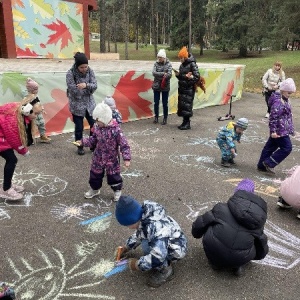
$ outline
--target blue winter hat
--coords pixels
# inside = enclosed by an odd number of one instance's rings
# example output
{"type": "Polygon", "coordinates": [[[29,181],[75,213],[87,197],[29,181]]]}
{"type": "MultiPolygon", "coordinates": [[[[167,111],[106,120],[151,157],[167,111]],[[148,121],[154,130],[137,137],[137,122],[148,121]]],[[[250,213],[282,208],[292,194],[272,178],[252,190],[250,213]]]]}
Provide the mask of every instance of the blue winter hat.
{"type": "Polygon", "coordinates": [[[142,205],[132,197],[130,196],[121,196],[116,205],[115,215],[117,220],[121,225],[126,226],[131,225],[136,223],[141,219],[143,210],[142,209],[142,205]]]}
{"type": "Polygon", "coordinates": [[[238,190],[242,190],[252,193],[254,193],[255,187],[255,183],[250,179],[246,178],[239,182],[240,183],[236,186],[235,191],[236,193],[238,190]]]}

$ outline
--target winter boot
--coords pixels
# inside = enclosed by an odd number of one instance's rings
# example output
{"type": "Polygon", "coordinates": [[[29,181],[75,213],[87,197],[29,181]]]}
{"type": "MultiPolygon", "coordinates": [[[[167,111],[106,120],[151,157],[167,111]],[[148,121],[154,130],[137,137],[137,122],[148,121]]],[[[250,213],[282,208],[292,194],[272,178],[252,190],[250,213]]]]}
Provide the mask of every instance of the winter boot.
{"type": "Polygon", "coordinates": [[[100,194],[100,189],[98,190],[94,190],[90,188],[89,191],[84,194],[84,196],[86,199],[90,199],[100,194]]]}
{"type": "Polygon", "coordinates": [[[40,138],[40,142],[43,143],[50,143],[51,141],[51,139],[45,135],[41,135],[40,138]]]}
{"type": "Polygon", "coordinates": [[[290,208],[293,206],[290,206],[280,195],[278,199],[277,206],[278,206],[282,208],[290,208]]]}
{"type": "Polygon", "coordinates": [[[224,167],[230,167],[231,165],[229,162],[223,159],[221,159],[221,165],[224,167]]]}
{"type": "Polygon", "coordinates": [[[120,199],[122,192],[121,190],[117,190],[115,191],[114,192],[114,201],[116,202],[120,199]]]}
{"type": "Polygon", "coordinates": [[[158,117],[156,115],[153,122],[154,124],[158,123],[158,117]]]}
{"type": "Polygon", "coordinates": [[[182,127],[178,129],[183,130],[187,130],[191,129],[190,122],[190,120],[184,122],[186,123],[182,126],[180,126],[182,127]]]}
{"type": "Polygon", "coordinates": [[[170,265],[166,267],[162,267],[164,268],[160,270],[154,270],[154,271],[148,282],[148,285],[155,288],[160,286],[164,283],[173,279],[174,277],[174,271],[172,266],[170,263],[170,265]]]}
{"type": "Polygon", "coordinates": [[[84,155],[85,153],[84,148],[83,150],[83,146],[79,146],[77,150],[78,155],[84,155]]]}
{"type": "Polygon", "coordinates": [[[167,118],[164,117],[162,123],[160,124],[165,125],[167,124],[167,118]]]}
{"type": "Polygon", "coordinates": [[[182,124],[178,126],[178,129],[182,130],[180,129],[184,126],[185,126],[187,121],[185,120],[183,120],[182,124]]]}

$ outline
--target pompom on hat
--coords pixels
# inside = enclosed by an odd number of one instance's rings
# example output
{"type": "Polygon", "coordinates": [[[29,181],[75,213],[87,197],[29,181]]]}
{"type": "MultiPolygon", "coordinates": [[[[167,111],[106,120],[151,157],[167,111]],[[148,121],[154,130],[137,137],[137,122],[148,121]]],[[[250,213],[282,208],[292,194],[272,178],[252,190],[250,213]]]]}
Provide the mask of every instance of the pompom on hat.
{"type": "Polygon", "coordinates": [[[106,96],[105,101],[104,99],[104,103],[108,105],[111,109],[116,109],[116,106],[114,98],[113,98],[110,96],[106,96]]]}
{"type": "Polygon", "coordinates": [[[116,205],[115,215],[117,220],[121,225],[126,226],[132,225],[136,223],[141,219],[143,211],[142,206],[141,204],[132,197],[130,196],[121,196],[116,205]]]}
{"type": "Polygon", "coordinates": [[[240,118],[235,124],[236,126],[242,128],[244,130],[246,130],[248,126],[248,119],[246,118],[240,118]]]}
{"type": "Polygon", "coordinates": [[[157,54],[157,58],[158,57],[166,58],[166,54],[165,49],[160,49],[157,54]]]}
{"type": "Polygon", "coordinates": [[[293,93],[296,92],[296,88],[294,80],[291,78],[287,78],[286,80],[282,81],[282,83],[280,85],[280,91],[284,91],[293,93]]]}
{"type": "Polygon", "coordinates": [[[106,104],[104,102],[100,102],[102,103],[97,104],[93,112],[93,119],[96,120],[97,120],[105,124],[106,125],[110,124],[109,123],[112,119],[112,111],[110,107],[106,104]]]}
{"type": "Polygon", "coordinates": [[[88,60],[85,54],[80,52],[78,52],[74,55],[75,63],[76,67],[78,67],[83,64],[88,64],[88,60]]]}
{"type": "Polygon", "coordinates": [[[28,93],[31,94],[37,94],[38,92],[38,90],[39,86],[37,82],[30,78],[27,78],[26,83],[26,88],[28,93]]]}
{"type": "Polygon", "coordinates": [[[188,51],[186,47],[184,47],[186,46],[182,47],[178,54],[178,57],[181,58],[188,58],[188,51]]]}
{"type": "Polygon", "coordinates": [[[242,190],[252,193],[254,193],[255,189],[255,183],[250,179],[246,178],[239,182],[239,183],[236,187],[234,192],[237,192],[238,190],[242,190]]]}

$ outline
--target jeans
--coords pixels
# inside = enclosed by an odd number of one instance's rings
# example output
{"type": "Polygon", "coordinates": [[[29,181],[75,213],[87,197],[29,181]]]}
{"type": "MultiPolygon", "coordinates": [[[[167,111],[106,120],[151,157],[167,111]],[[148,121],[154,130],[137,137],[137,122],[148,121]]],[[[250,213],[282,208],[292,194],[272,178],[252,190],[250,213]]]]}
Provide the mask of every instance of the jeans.
{"type": "MultiPolygon", "coordinates": [[[[75,125],[75,141],[81,140],[83,136],[84,124],[83,119],[84,121],[84,117],[80,116],[79,116],[72,114],[73,118],[73,121],[75,125]]],[[[95,122],[93,118],[89,115],[88,111],[86,111],[85,116],[89,124],[90,128],[92,128],[95,122]]]]}
{"type": "Polygon", "coordinates": [[[163,92],[158,91],[154,91],[154,109],[155,117],[158,117],[159,115],[159,107],[160,95],[162,95],[163,113],[164,118],[167,118],[168,116],[168,103],[169,91],[161,91],[163,92]]]}

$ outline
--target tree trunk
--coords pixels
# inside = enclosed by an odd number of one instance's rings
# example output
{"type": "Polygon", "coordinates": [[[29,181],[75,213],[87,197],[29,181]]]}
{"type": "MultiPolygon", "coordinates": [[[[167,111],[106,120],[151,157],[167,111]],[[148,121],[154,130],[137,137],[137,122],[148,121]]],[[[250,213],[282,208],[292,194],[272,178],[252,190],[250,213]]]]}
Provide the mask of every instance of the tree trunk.
{"type": "Polygon", "coordinates": [[[239,51],[239,57],[247,57],[247,47],[245,46],[240,46],[239,51]]]}
{"type": "Polygon", "coordinates": [[[128,30],[129,26],[128,9],[128,0],[124,0],[124,16],[125,20],[124,25],[125,35],[124,33],[125,39],[125,60],[127,60],[129,59],[128,50],[128,30]]]}
{"type": "Polygon", "coordinates": [[[100,53],[105,53],[106,51],[106,43],[105,45],[106,39],[106,19],[105,4],[105,0],[100,0],[100,53]]]}

